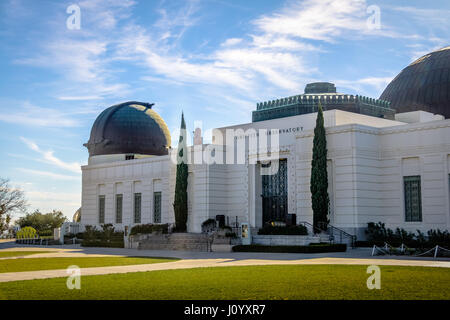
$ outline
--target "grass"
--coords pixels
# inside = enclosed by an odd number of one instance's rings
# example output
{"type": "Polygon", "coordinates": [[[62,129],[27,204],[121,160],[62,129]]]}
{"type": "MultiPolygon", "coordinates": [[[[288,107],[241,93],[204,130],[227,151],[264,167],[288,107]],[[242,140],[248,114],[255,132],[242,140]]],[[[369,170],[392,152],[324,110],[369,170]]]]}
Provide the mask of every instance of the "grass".
{"type": "Polygon", "coordinates": [[[15,259],[10,259],[0,260],[0,273],[44,270],[61,269],[65,269],[71,265],[76,265],[82,268],[92,267],[115,266],[127,265],[146,264],[158,263],[175,261],[179,259],[165,258],[137,257],[57,257],[51,258],[37,258],[15,259]]]}
{"type": "Polygon", "coordinates": [[[21,256],[25,256],[35,254],[47,253],[51,253],[51,251],[0,251],[0,258],[4,258],[21,256]]]}
{"type": "Polygon", "coordinates": [[[432,299],[450,299],[450,269],[444,268],[389,266],[381,266],[381,290],[369,290],[366,285],[367,277],[367,266],[349,265],[299,265],[295,266],[251,266],[200,268],[92,276],[81,277],[81,290],[68,290],[66,286],[67,278],[60,278],[0,283],[0,299],[158,299],[162,300],[177,299],[204,299],[208,300],[229,299],[336,299],[393,299],[397,300],[432,299]]]}

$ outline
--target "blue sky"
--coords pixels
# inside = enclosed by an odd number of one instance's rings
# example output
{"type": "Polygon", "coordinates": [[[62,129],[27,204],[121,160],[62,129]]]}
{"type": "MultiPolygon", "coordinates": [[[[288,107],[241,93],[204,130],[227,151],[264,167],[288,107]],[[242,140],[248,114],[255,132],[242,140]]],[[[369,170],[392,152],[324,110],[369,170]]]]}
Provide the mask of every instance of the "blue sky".
{"type": "Polygon", "coordinates": [[[165,120],[172,132],[179,126],[182,109],[190,130],[195,120],[202,120],[204,129],[251,121],[251,110],[255,109],[256,102],[303,93],[305,84],[315,81],[333,81],[340,92],[378,97],[389,81],[413,60],[430,51],[450,45],[450,4],[448,0],[420,1],[309,0],[305,1],[236,1],[214,0],[197,1],[103,0],[63,1],[1,0],[0,7],[0,176],[9,178],[13,184],[24,189],[30,204],[29,210],[39,209],[44,212],[60,208],[69,218],[81,204],[81,165],[87,163],[88,153],[82,144],[87,142],[93,121],[104,108],[116,103],[133,100],[156,103],[155,108],[165,120]],[[65,10],[72,4],[79,5],[82,20],[78,31],[67,29],[66,21],[70,15],[65,10]],[[367,21],[373,15],[370,5],[380,9],[380,28],[369,27],[367,21]]]}

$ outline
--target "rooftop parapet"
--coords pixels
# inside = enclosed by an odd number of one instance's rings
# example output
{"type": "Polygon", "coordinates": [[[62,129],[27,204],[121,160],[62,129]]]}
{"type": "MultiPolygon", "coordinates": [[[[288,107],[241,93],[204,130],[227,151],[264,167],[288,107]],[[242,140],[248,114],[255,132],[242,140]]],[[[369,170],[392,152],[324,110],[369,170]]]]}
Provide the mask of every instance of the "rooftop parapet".
{"type": "Polygon", "coordinates": [[[357,95],[349,95],[337,93],[335,94],[303,94],[279,99],[260,102],[256,104],[258,110],[263,110],[294,105],[303,104],[309,105],[312,104],[318,104],[319,100],[323,105],[330,104],[340,104],[357,103],[359,102],[367,104],[373,105],[384,108],[390,108],[390,102],[383,100],[378,99],[374,99],[369,97],[357,95]]]}

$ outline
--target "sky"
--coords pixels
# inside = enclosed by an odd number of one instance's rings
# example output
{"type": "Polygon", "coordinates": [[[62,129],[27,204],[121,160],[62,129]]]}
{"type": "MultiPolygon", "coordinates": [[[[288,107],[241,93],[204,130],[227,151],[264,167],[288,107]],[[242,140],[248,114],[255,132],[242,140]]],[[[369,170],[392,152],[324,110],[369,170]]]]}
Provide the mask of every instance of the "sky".
{"type": "MultiPolygon", "coordinates": [[[[103,0],[63,1],[59,0],[0,0],[0,177],[10,179],[12,185],[24,189],[30,212],[39,209],[42,213],[60,209],[69,219],[81,205],[81,165],[87,164],[88,153],[83,144],[88,141],[92,124],[102,110],[114,104],[131,100],[155,103],[154,109],[161,115],[173,133],[178,128],[183,110],[189,131],[193,130],[195,121],[202,121],[203,130],[251,121],[251,112],[259,102],[303,93],[306,83],[321,81],[334,82],[339,92],[378,98],[386,86],[405,66],[428,52],[450,45],[450,4],[449,0],[417,1],[314,0],[294,1],[247,0],[243,1],[209,0],[200,1],[103,0]]],[[[172,133],[172,145],[176,144],[177,136],[172,133]]]]}

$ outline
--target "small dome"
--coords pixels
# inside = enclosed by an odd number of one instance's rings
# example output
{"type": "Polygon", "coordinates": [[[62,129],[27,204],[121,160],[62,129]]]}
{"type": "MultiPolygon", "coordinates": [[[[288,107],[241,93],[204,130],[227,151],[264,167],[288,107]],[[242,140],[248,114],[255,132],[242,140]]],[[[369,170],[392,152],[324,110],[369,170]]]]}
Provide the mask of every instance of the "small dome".
{"type": "Polygon", "coordinates": [[[336,88],[334,84],[333,83],[325,82],[317,82],[313,83],[310,83],[306,85],[304,94],[313,94],[332,93],[336,93],[336,88]]]}
{"type": "Polygon", "coordinates": [[[171,142],[170,133],[166,124],[162,118],[151,108],[153,104],[131,101],[112,106],[106,109],[98,116],[93,125],[88,143],[84,144],[88,149],[90,156],[114,154],[126,154],[128,153],[150,155],[167,155],[171,142]]]}
{"type": "Polygon", "coordinates": [[[418,59],[402,70],[386,88],[380,97],[381,100],[386,100],[391,102],[391,107],[399,113],[420,110],[442,115],[446,118],[450,118],[450,46],[425,55],[418,59]]]}
{"type": "Polygon", "coordinates": [[[74,213],[73,218],[73,222],[80,222],[81,220],[81,207],[74,213]]]}

